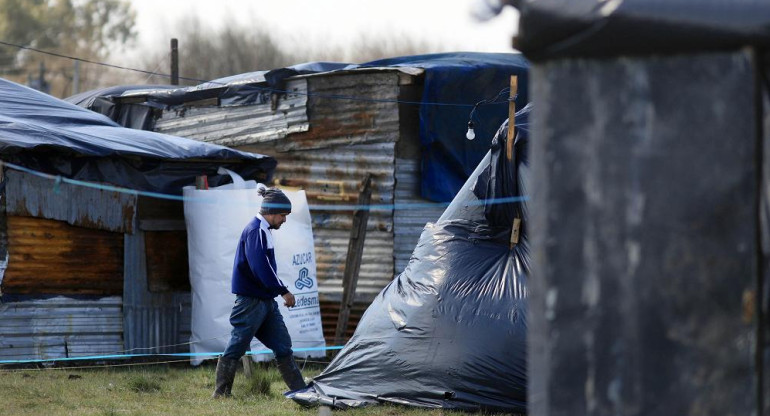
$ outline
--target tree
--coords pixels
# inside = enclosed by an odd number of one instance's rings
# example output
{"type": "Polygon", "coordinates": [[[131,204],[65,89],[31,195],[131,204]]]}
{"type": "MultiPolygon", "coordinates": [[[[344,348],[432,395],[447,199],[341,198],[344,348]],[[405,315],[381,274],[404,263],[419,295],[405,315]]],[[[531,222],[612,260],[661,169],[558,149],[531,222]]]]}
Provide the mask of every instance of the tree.
{"type": "MultiPolygon", "coordinates": [[[[129,2],[122,0],[0,0],[0,37],[4,42],[94,61],[103,61],[108,58],[113,47],[125,45],[135,38],[135,14],[129,2]]],[[[0,49],[0,70],[2,76],[24,83],[29,75],[37,72],[40,64],[45,63],[53,93],[60,96],[70,95],[73,76],[73,60],[3,45],[0,49]]],[[[80,78],[86,88],[94,84],[104,69],[83,66],[80,78]]]]}
{"type": "MultiPolygon", "coordinates": [[[[224,22],[221,29],[216,31],[204,28],[199,18],[195,16],[189,15],[176,22],[174,34],[168,34],[169,39],[173,37],[179,39],[179,65],[180,83],[184,85],[194,85],[204,81],[237,74],[275,68],[294,64],[294,57],[280,48],[269,33],[259,27],[247,28],[232,21],[224,22]]],[[[169,51],[165,48],[149,55],[141,65],[147,68],[162,68],[156,72],[169,74],[168,55],[169,51]]],[[[170,84],[169,78],[165,76],[153,76],[151,82],[161,84],[170,84]]]]}
{"type": "MultiPolygon", "coordinates": [[[[402,34],[395,34],[387,38],[382,38],[364,35],[360,36],[350,49],[346,50],[339,46],[327,45],[321,48],[292,44],[291,50],[285,46],[255,18],[250,26],[239,25],[233,21],[223,23],[222,29],[214,30],[205,27],[197,16],[187,16],[176,22],[173,33],[166,33],[167,38],[177,38],[179,42],[179,67],[180,83],[184,85],[194,85],[205,81],[243,73],[279,68],[305,62],[322,61],[329,61],[359,63],[383,58],[441,51],[441,47],[425,42],[415,41],[402,34]]],[[[157,73],[169,74],[168,43],[164,43],[164,49],[150,53],[140,65],[145,68],[158,68],[157,73]]],[[[153,76],[145,81],[157,84],[170,84],[168,76],[153,76]]]]}

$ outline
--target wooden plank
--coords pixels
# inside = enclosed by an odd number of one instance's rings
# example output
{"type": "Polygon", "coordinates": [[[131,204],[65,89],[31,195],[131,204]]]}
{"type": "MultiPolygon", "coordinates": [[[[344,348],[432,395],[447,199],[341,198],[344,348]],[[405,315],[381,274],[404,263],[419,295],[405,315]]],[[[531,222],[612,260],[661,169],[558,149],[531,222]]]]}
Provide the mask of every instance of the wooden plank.
{"type": "Polygon", "coordinates": [[[369,215],[369,211],[368,206],[371,201],[371,185],[372,175],[370,172],[365,178],[362,191],[359,196],[358,201],[359,208],[354,212],[353,219],[353,225],[350,238],[343,280],[343,294],[340,312],[335,333],[335,343],[338,345],[344,342],[344,337],[347,328],[350,311],[355,297],[355,293],[364,245],[366,233],[366,227],[369,215]]]}
{"type": "Polygon", "coordinates": [[[510,238],[510,247],[512,247],[519,242],[520,232],[521,219],[519,218],[514,218],[514,220],[512,226],[512,230],[510,238]]]}
{"type": "Polygon", "coordinates": [[[512,75],[510,80],[509,105],[509,119],[507,135],[506,152],[506,158],[510,161],[513,157],[513,145],[515,138],[515,115],[516,111],[514,98],[517,93],[517,77],[512,75]]]}

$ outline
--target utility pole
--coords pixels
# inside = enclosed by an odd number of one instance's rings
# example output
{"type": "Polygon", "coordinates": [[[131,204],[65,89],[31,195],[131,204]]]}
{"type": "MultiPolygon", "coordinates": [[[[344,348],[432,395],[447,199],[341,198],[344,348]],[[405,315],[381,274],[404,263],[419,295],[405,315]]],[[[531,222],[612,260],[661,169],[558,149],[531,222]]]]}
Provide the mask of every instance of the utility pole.
{"type": "Polygon", "coordinates": [[[178,41],[176,38],[172,38],[171,41],[171,60],[170,58],[171,64],[171,85],[179,85],[179,76],[178,53],[178,41]]]}

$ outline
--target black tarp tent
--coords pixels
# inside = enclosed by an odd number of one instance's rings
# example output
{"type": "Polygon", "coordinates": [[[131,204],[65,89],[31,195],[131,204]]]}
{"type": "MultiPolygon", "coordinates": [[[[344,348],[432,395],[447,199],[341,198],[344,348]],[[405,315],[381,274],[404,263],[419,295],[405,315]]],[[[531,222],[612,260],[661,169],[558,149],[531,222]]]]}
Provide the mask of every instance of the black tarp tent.
{"type": "Polygon", "coordinates": [[[209,183],[213,186],[230,181],[229,176],[217,174],[219,166],[231,170],[248,179],[269,181],[277,162],[272,157],[235,150],[225,147],[173,136],[125,128],[104,116],[15,83],[0,78],[0,156],[5,161],[48,174],[59,175],[72,179],[106,183],[142,191],[181,194],[182,187],[192,184],[195,176],[208,175],[209,183]]]}
{"type": "Polygon", "coordinates": [[[432,408],[521,412],[526,411],[526,305],[529,262],[525,212],[527,159],[527,120],[531,104],[516,114],[517,133],[509,160],[507,141],[507,121],[502,125],[493,139],[491,149],[438,221],[426,226],[405,270],[382,291],[364,314],[353,336],[331,363],[305,390],[289,393],[289,397],[304,405],[326,405],[338,408],[356,407],[385,402],[432,408]],[[520,224],[517,243],[513,245],[511,237],[515,223],[520,224]]]}

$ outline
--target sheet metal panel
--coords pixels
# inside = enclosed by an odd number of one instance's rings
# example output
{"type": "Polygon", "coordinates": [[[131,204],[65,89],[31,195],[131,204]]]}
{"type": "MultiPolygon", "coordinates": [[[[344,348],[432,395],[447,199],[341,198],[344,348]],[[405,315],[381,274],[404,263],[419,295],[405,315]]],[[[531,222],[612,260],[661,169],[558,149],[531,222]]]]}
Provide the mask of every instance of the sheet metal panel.
{"type": "Polygon", "coordinates": [[[155,124],[154,131],[232,147],[280,139],[288,134],[307,131],[309,125],[306,110],[307,96],[307,84],[304,79],[288,80],[285,89],[294,93],[278,96],[275,106],[270,102],[248,106],[208,107],[184,107],[180,109],[165,110],[155,124]]]}
{"type": "Polygon", "coordinates": [[[275,144],[277,150],[284,152],[294,150],[330,148],[370,143],[396,142],[399,137],[399,105],[394,102],[399,96],[399,72],[388,72],[368,73],[342,72],[308,77],[309,100],[307,105],[310,127],[307,132],[290,135],[275,144]],[[350,99],[341,99],[341,97],[350,97],[350,99]]]}
{"type": "Polygon", "coordinates": [[[420,193],[420,162],[417,160],[397,158],[396,163],[396,173],[394,225],[394,243],[395,273],[399,274],[404,270],[410,259],[413,251],[426,224],[436,222],[444,210],[446,206],[421,198],[420,193]]]}
{"type": "MultiPolygon", "coordinates": [[[[350,229],[313,228],[314,236],[319,290],[319,294],[323,300],[333,300],[340,301],[342,293],[342,282],[350,234],[350,229]]],[[[367,230],[356,292],[356,301],[364,302],[371,301],[387,283],[393,279],[393,237],[391,232],[384,232],[372,230],[367,230]]]]}
{"type": "Polygon", "coordinates": [[[279,163],[274,175],[276,181],[282,186],[305,189],[311,206],[319,288],[321,299],[340,301],[342,292],[342,281],[352,225],[353,211],[332,209],[341,205],[351,207],[356,206],[361,185],[367,173],[373,173],[371,204],[380,207],[371,211],[367,224],[367,231],[355,299],[362,302],[371,301],[393,277],[393,221],[392,212],[394,180],[393,176],[395,143],[389,142],[293,151],[276,154],[279,163]],[[322,207],[330,206],[330,210],[322,207]]]}
{"type": "Polygon", "coordinates": [[[7,173],[7,215],[31,216],[62,221],[81,227],[127,233],[134,231],[137,196],[128,194],[60,183],[33,175],[8,169],[7,173]]]}
{"type": "Polygon", "coordinates": [[[9,260],[3,281],[3,291],[10,294],[51,294],[58,295],[71,294],[120,295],[123,287],[123,234],[72,226],[64,222],[32,217],[8,216],[7,221],[9,260]]]}
{"type": "MultiPolygon", "coordinates": [[[[369,73],[346,72],[293,78],[286,84],[300,92],[304,85],[306,101],[290,102],[296,98],[279,99],[277,108],[286,110],[287,125],[299,126],[304,122],[307,128],[301,133],[289,131],[281,124],[281,111],[273,112],[269,103],[238,107],[187,108],[165,113],[155,130],[200,140],[234,146],[239,149],[273,156],[279,162],[273,178],[280,186],[306,190],[310,205],[355,205],[366,173],[373,173],[372,204],[393,206],[394,198],[395,145],[399,138],[399,110],[397,102],[402,75],[398,70],[369,73]],[[339,96],[366,97],[362,100],[343,100],[339,96]],[[306,118],[296,117],[302,111],[306,118]]],[[[352,211],[312,209],[313,228],[318,268],[317,274],[321,299],[341,299],[341,283],[352,223],[352,211]]],[[[383,209],[370,212],[356,299],[360,301],[371,300],[394,277],[393,232],[393,209],[383,209]]]]}
{"type": "Polygon", "coordinates": [[[126,250],[125,259],[124,306],[125,349],[137,353],[158,353],[189,352],[189,345],[179,345],[180,332],[185,330],[182,323],[190,313],[190,309],[183,306],[184,295],[172,292],[164,292],[154,293],[149,291],[147,276],[147,257],[145,251],[145,232],[139,231],[132,235],[125,235],[125,244],[126,250]]]}
{"type": "Polygon", "coordinates": [[[114,296],[84,300],[61,296],[52,298],[0,303],[0,360],[49,359],[119,353],[123,349],[122,300],[120,296],[114,296]]]}

